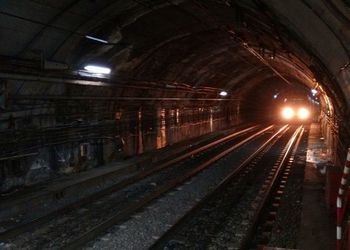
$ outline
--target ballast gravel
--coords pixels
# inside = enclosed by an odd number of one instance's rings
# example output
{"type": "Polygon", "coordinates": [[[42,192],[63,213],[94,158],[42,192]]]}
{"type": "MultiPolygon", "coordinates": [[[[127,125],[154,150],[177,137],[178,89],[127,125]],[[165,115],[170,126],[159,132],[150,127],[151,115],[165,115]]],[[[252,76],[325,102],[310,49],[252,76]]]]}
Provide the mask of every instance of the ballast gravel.
{"type": "MultiPolygon", "coordinates": [[[[113,227],[104,235],[87,245],[85,249],[141,249],[147,249],[180,218],[190,210],[201,199],[207,194],[227,176],[227,174],[239,165],[243,159],[252,154],[258,146],[257,140],[253,140],[241,148],[232,153],[228,156],[218,161],[178,188],[155,201],[142,211],[131,218],[123,224],[113,227]]],[[[259,138],[259,143],[263,140],[259,138]]],[[[262,137],[268,137],[268,134],[262,137]]]]}

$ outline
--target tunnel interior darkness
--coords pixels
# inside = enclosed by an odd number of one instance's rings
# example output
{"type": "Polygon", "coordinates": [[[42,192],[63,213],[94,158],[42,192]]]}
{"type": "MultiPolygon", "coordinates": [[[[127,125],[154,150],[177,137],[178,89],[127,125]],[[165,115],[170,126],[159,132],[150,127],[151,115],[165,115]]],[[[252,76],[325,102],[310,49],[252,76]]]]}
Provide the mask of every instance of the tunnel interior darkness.
{"type": "Polygon", "coordinates": [[[246,120],[253,121],[269,122],[286,123],[281,114],[281,110],[285,107],[304,107],[309,109],[312,117],[309,121],[316,121],[320,113],[319,100],[316,90],[313,94],[311,90],[304,85],[296,83],[292,85],[287,84],[276,79],[272,79],[272,83],[270,80],[261,83],[256,87],[251,89],[242,99],[242,115],[246,120]]]}
{"type": "MultiPolygon", "coordinates": [[[[33,170],[43,169],[43,177],[51,176],[62,170],[77,172],[92,168],[121,157],[116,145],[124,144],[127,157],[178,143],[185,139],[221,130],[246,121],[268,121],[273,116],[276,105],[293,96],[309,98],[311,89],[317,90],[318,114],[334,162],[339,164],[344,161],[344,152],[350,143],[348,134],[349,98],[346,81],[349,76],[343,51],[350,48],[329,25],[338,22],[332,15],[323,17],[318,14],[330,6],[321,1],[311,8],[303,2],[289,2],[251,0],[241,1],[164,1],[116,1],[112,0],[94,1],[64,0],[55,2],[26,0],[22,1],[5,1],[0,4],[1,38],[0,55],[1,116],[0,125],[2,135],[0,160],[1,178],[6,181],[12,176],[22,176],[33,170]],[[86,72],[83,67],[89,64],[101,65],[112,68],[111,75],[99,75],[86,72]],[[89,145],[89,156],[81,158],[81,145],[89,145]],[[23,174],[13,174],[10,169],[20,169],[23,174]],[[218,94],[224,90],[229,94],[223,97],[218,94]]],[[[12,178],[5,189],[27,180],[12,178]]]]}

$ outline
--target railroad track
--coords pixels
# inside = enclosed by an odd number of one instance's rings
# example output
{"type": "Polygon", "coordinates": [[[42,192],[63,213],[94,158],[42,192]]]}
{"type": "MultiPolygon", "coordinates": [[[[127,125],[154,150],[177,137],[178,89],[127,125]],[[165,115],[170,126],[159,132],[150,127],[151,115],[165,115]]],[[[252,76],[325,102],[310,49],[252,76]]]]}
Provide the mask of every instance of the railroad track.
{"type": "MultiPolygon", "coordinates": [[[[105,196],[109,195],[128,186],[132,185],[150,176],[155,175],[160,172],[166,170],[172,166],[187,160],[194,160],[196,157],[204,152],[209,152],[215,149],[220,149],[220,146],[223,147],[228,144],[233,143],[238,139],[250,133],[253,133],[259,130],[259,126],[250,126],[250,127],[239,130],[221,138],[208,143],[207,145],[200,145],[195,148],[191,148],[183,154],[176,156],[172,159],[160,162],[156,165],[144,171],[141,171],[136,174],[117,183],[109,187],[63,207],[52,212],[43,215],[39,217],[31,218],[23,221],[12,227],[6,228],[5,231],[0,232],[0,241],[2,241],[13,238],[22,233],[34,230],[32,229],[42,225],[63,214],[84,206],[96,200],[98,200],[105,196]]],[[[55,194],[60,196],[62,194],[55,194]]]]}
{"type": "Polygon", "coordinates": [[[262,188],[258,198],[262,201],[256,211],[256,213],[247,231],[239,249],[255,248],[263,244],[267,244],[269,242],[269,238],[271,234],[272,226],[275,222],[276,217],[284,192],[287,181],[291,171],[291,167],[300,144],[304,131],[304,127],[299,127],[293,135],[280,159],[276,162],[271,171],[266,183],[262,188]],[[263,230],[259,231],[256,230],[259,225],[263,225],[263,230]]]}
{"type": "Polygon", "coordinates": [[[211,192],[187,213],[183,216],[161,237],[153,243],[151,249],[253,249],[257,246],[268,242],[271,228],[275,218],[288,176],[291,170],[291,165],[304,131],[302,126],[292,131],[292,129],[286,130],[269,140],[235,170],[211,192]],[[255,231],[259,224],[263,224],[264,230],[255,231]],[[260,220],[264,210],[264,220],[260,220]]]}
{"type": "Polygon", "coordinates": [[[215,162],[229,154],[243,145],[265,134],[273,128],[273,126],[269,126],[257,131],[257,127],[251,127],[232,134],[209,144],[190,151],[172,160],[162,164],[148,171],[142,172],[108,189],[80,201],[60,210],[0,234],[0,240],[8,242],[16,236],[16,246],[29,249],[34,248],[57,248],[76,249],[95,237],[102,232],[113,225],[127,219],[131,215],[162,195],[208,167],[215,162]],[[175,166],[175,168],[170,168],[170,166],[175,166]],[[32,231],[29,233],[24,233],[27,231],[32,231]],[[129,187],[133,187],[126,190],[124,190],[129,187]],[[114,212],[118,210],[117,214],[114,212]]]}

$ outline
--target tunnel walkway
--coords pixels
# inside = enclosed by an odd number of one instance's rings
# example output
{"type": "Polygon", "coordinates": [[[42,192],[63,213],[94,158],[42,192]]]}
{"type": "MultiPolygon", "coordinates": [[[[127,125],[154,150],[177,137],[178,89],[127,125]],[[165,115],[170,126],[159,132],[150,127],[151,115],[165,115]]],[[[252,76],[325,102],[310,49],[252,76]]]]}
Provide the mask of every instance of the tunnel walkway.
{"type": "Polygon", "coordinates": [[[329,214],[326,206],[324,189],[325,181],[325,176],[320,173],[315,166],[315,162],[319,162],[322,158],[321,154],[326,147],[321,137],[320,125],[315,123],[310,126],[308,145],[309,156],[310,156],[310,152],[314,157],[309,157],[305,168],[305,175],[303,189],[303,202],[302,200],[303,207],[302,212],[300,233],[299,238],[298,249],[303,250],[330,250],[335,249],[335,217],[329,214]]]}

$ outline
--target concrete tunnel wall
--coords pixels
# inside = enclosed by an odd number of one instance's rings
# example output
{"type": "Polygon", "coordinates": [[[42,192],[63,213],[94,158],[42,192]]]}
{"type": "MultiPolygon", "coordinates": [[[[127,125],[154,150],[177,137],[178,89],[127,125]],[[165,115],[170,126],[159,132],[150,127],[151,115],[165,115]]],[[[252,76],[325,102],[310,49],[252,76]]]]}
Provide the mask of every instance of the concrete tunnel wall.
{"type": "MultiPolygon", "coordinates": [[[[58,176],[73,174],[136,155],[149,152],[192,138],[226,129],[243,122],[239,109],[239,103],[214,103],[210,105],[196,104],[181,104],[153,102],[138,103],[134,101],[126,101],[120,102],[107,99],[99,99],[93,100],[88,98],[76,100],[53,99],[47,100],[17,99],[6,103],[5,109],[12,111],[1,117],[0,123],[1,133],[1,149],[2,155],[0,162],[1,192],[6,192],[23,185],[28,186],[42,182],[58,176]]],[[[35,95],[43,94],[47,95],[79,92],[83,90],[88,96],[103,91],[100,87],[92,87],[88,89],[84,87],[40,82],[30,82],[6,81],[6,94],[13,97],[14,93],[24,96],[35,89],[35,95]]]]}

